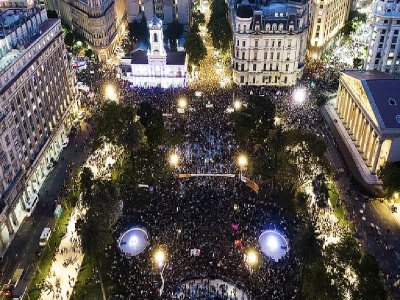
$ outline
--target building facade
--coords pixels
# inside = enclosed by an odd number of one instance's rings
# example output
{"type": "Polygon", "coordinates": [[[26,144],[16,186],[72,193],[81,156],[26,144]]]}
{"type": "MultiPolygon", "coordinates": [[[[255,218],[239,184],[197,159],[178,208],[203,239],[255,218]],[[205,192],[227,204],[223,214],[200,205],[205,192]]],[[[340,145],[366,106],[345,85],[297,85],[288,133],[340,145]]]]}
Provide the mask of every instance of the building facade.
{"type": "Polygon", "coordinates": [[[239,85],[250,85],[291,86],[296,84],[297,79],[301,77],[304,68],[307,42],[307,32],[309,25],[309,10],[308,1],[282,1],[256,2],[250,5],[247,0],[243,0],[240,4],[236,4],[232,10],[234,34],[232,68],[234,82],[239,85]]]}
{"type": "Polygon", "coordinates": [[[188,25],[190,21],[190,17],[191,1],[189,0],[128,0],[128,21],[132,22],[136,19],[141,18],[141,15],[144,14],[147,20],[151,20],[156,15],[159,19],[163,20],[164,24],[168,24],[176,20],[181,24],[188,25]]]}
{"type": "Polygon", "coordinates": [[[61,23],[59,19],[48,19],[45,10],[34,9],[21,11],[14,10],[2,16],[2,24],[7,24],[13,22],[13,26],[3,27],[0,34],[0,190],[1,199],[0,226],[0,252],[6,248],[20,225],[27,212],[27,202],[31,199],[36,198],[40,187],[51,169],[66,141],[72,121],[72,117],[77,108],[74,86],[75,81],[72,75],[62,34],[61,23]]]}
{"type": "Polygon", "coordinates": [[[91,0],[87,1],[75,0],[56,0],[56,4],[52,4],[57,10],[63,22],[78,32],[78,34],[84,38],[90,47],[94,50],[100,61],[104,61],[110,58],[118,43],[121,39],[126,29],[127,5],[127,1],[123,0],[91,0]]]}
{"type": "Polygon", "coordinates": [[[183,51],[166,51],[164,44],[163,29],[163,22],[154,16],[149,25],[150,41],[150,47],[137,48],[131,55],[131,58],[126,59],[122,59],[121,70],[121,78],[131,82],[132,86],[149,87],[159,87],[163,88],[176,87],[185,87],[187,84],[187,72],[186,53],[183,51]]]}
{"type": "Polygon", "coordinates": [[[346,71],[341,74],[336,104],[334,108],[331,107],[328,111],[334,121],[341,138],[352,161],[353,171],[363,184],[373,191],[378,190],[381,183],[376,175],[379,168],[387,162],[400,161],[400,77],[377,71],[346,71]]]}
{"type": "Polygon", "coordinates": [[[308,54],[310,58],[316,59],[320,57],[322,51],[337,34],[344,25],[348,18],[351,6],[351,0],[313,0],[313,10],[311,11],[312,17],[311,25],[309,31],[309,37],[308,54]]]}
{"type": "Polygon", "coordinates": [[[368,55],[365,64],[365,70],[377,70],[390,73],[400,73],[400,41],[399,37],[400,27],[400,2],[391,0],[378,0],[373,11],[374,16],[372,24],[372,32],[370,42],[368,49],[368,55]]]}

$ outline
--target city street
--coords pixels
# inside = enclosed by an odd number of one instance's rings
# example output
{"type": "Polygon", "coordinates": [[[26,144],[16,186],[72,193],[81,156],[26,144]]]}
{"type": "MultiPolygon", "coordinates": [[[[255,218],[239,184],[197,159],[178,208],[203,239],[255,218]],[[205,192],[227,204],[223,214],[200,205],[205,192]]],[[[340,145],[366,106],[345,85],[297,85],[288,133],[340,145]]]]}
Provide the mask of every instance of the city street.
{"type": "Polygon", "coordinates": [[[48,226],[51,227],[54,223],[53,213],[56,206],[55,202],[66,178],[67,171],[70,164],[74,164],[73,170],[76,171],[76,167],[84,161],[86,154],[81,151],[75,151],[80,148],[84,140],[84,135],[80,134],[71,138],[69,144],[60,154],[60,159],[49,174],[39,192],[39,202],[34,212],[31,217],[26,217],[21,226],[2,259],[2,273],[0,282],[1,286],[9,281],[12,277],[16,269],[24,269],[23,274],[16,288],[16,294],[22,294],[32,279],[36,268],[32,262],[40,253],[39,239],[43,229],[48,226]]]}

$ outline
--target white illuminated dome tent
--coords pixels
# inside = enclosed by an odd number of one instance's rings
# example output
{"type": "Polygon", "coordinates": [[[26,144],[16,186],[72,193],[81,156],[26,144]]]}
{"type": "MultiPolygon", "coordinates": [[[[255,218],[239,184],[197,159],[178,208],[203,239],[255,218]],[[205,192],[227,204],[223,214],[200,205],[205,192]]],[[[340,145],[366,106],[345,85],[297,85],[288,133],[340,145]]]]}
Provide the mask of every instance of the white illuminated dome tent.
{"type": "Polygon", "coordinates": [[[187,76],[186,53],[183,51],[167,51],[164,46],[163,23],[155,15],[149,24],[150,45],[148,48],[138,47],[132,52],[130,58],[123,58],[121,61],[121,77],[131,82],[133,86],[146,87],[159,87],[163,88],[176,87],[185,87],[187,83],[187,76]]]}

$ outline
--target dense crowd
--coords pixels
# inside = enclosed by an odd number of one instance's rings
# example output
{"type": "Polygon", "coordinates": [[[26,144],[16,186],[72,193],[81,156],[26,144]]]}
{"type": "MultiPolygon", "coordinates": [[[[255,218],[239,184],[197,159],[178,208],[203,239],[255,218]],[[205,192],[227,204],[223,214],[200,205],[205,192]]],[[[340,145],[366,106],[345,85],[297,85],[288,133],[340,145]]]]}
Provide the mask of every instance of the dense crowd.
{"type": "MultiPolygon", "coordinates": [[[[278,263],[264,256],[260,260],[255,273],[244,262],[244,253],[251,247],[257,248],[258,238],[265,229],[276,229],[288,237],[289,245],[300,222],[295,218],[288,218],[285,212],[268,199],[262,198],[237,178],[204,177],[200,178],[177,179],[154,186],[147,190],[139,190],[133,198],[146,200],[147,205],[139,209],[132,208],[126,209],[115,230],[115,240],[123,232],[133,226],[144,227],[149,234],[151,247],[135,258],[126,257],[115,244],[106,252],[112,264],[108,275],[116,285],[114,299],[155,299],[161,287],[160,270],[155,266],[151,256],[156,247],[163,247],[167,253],[167,260],[163,274],[165,281],[162,299],[206,299],[211,294],[198,284],[183,286],[179,283],[193,277],[207,279],[227,278],[233,286],[245,286],[250,294],[261,299],[294,299],[298,291],[298,282],[296,278],[299,262],[291,251],[278,263]],[[238,225],[238,230],[232,230],[232,224],[238,225]],[[195,248],[197,255],[190,255],[195,248]]],[[[81,74],[79,80],[90,86],[91,92],[84,96],[90,109],[95,111],[105,99],[102,89],[110,82],[115,86],[119,101],[136,106],[145,100],[162,110],[165,124],[173,137],[181,137],[177,146],[168,150],[180,153],[181,159],[176,169],[176,173],[209,173],[238,174],[235,157],[239,150],[233,138],[233,126],[228,115],[235,99],[246,101],[248,94],[259,94],[270,98],[276,106],[276,114],[282,121],[286,129],[298,128],[319,134],[324,127],[318,107],[310,102],[298,103],[293,100],[294,89],[254,89],[250,88],[218,89],[203,89],[200,95],[193,90],[183,89],[134,88],[128,83],[114,78],[115,70],[102,66],[93,66],[81,74]],[[177,102],[180,97],[186,97],[188,104],[184,111],[177,111],[177,102]],[[97,68],[98,72],[89,71],[97,68]]]]}

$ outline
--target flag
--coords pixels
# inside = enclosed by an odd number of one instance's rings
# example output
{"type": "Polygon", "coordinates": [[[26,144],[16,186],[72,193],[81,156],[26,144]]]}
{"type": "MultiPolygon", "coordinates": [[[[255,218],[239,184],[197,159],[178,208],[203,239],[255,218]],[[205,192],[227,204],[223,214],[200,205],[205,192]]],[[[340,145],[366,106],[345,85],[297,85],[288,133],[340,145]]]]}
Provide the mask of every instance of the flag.
{"type": "Polygon", "coordinates": [[[233,223],[230,225],[232,226],[232,230],[235,232],[237,232],[239,228],[239,224],[235,224],[233,223]]]}
{"type": "Polygon", "coordinates": [[[240,238],[239,240],[235,240],[234,242],[234,246],[238,248],[242,248],[243,246],[242,241],[240,238]]]}

